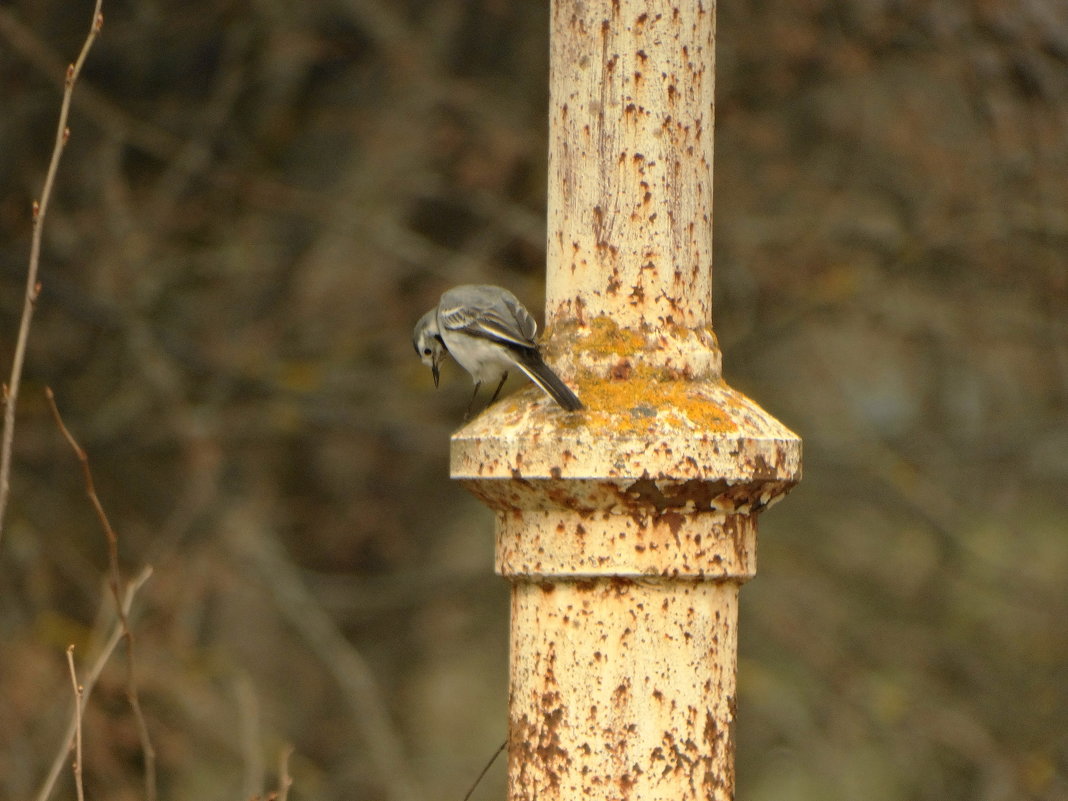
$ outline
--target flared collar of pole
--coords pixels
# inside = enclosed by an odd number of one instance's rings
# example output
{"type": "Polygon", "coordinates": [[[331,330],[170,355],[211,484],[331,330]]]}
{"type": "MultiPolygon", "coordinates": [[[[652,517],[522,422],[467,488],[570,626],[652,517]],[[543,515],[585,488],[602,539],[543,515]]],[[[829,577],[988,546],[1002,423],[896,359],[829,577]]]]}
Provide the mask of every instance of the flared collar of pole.
{"type": "Polygon", "coordinates": [[[746,396],[727,386],[718,376],[719,355],[710,329],[678,335],[616,329],[604,320],[590,325],[568,328],[546,348],[547,358],[576,390],[587,409],[568,414],[531,386],[501,400],[455,433],[451,442],[451,475],[498,512],[551,507],[653,515],[713,512],[729,515],[751,515],[771,505],[801,479],[801,439],[746,396]]]}

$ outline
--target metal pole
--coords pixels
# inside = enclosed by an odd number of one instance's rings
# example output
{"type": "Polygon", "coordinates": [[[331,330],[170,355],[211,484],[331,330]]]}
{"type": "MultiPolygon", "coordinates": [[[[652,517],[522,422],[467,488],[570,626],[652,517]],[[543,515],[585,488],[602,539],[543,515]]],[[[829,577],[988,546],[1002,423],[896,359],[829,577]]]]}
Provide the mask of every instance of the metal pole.
{"type": "Polygon", "coordinates": [[[552,12],[548,265],[547,280],[548,359],[577,389],[589,410],[567,415],[529,389],[497,404],[452,436],[452,474],[497,512],[497,570],[512,582],[509,799],[521,799],[731,799],[733,794],[738,589],[755,571],[756,516],[800,479],[800,439],[720,379],[720,356],[711,327],[711,230],[714,4],[695,0],[554,0],[552,12]]]}

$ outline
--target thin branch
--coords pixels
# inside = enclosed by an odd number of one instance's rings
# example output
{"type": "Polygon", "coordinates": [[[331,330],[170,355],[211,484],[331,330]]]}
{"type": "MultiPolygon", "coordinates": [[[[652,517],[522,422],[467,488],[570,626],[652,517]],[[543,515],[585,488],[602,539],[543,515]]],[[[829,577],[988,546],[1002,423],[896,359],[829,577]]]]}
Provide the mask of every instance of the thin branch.
{"type": "Polygon", "coordinates": [[[46,396],[57,427],[70,445],[81,465],[85,482],[87,496],[96,512],[107,539],[109,566],[108,581],[116,606],[126,645],[127,684],[126,695],[138,728],[144,760],[146,801],[156,801],[156,757],[140,702],[137,686],[135,666],[134,639],[121,598],[122,581],[118,558],[118,540],[96,492],[87,454],[63,422],[50,387],[46,387],[46,396]]]}
{"type": "Polygon", "coordinates": [[[84,801],[84,791],[82,777],[82,709],[83,688],[78,683],[73,654],[75,646],[71,644],[67,650],[67,660],[74,693],[75,757],[72,768],[75,782],[78,801],[84,801]]]}
{"type": "MultiPolygon", "coordinates": [[[[93,664],[82,687],[80,715],[86,707],[93,689],[115,649],[124,636],[124,627],[120,621],[115,627],[93,664]]],[[[48,773],[34,801],[47,801],[51,794],[73,744],[76,734],[76,721],[73,716],[48,773]]],[[[122,614],[128,616],[136,594],[151,575],[152,571],[151,567],[145,567],[139,575],[128,584],[122,603],[122,614]]]]}
{"type": "MultiPolygon", "coordinates": [[[[78,443],[64,423],[55,402],[54,393],[50,387],[46,387],[45,392],[52,413],[57,426],[77,457],[82,468],[87,493],[107,538],[109,561],[109,586],[120,610],[119,598],[121,579],[118,563],[117,537],[103,508],[96,491],[86,452],[78,443]]],[[[124,623],[126,616],[120,616],[124,623]]]]}
{"type": "Polygon", "coordinates": [[[33,202],[33,227],[24,303],[9,380],[3,393],[4,409],[3,431],[0,437],[0,538],[2,538],[4,518],[9,497],[11,460],[16,407],[31,322],[40,290],[38,275],[43,226],[60,160],[70,135],[67,124],[74,86],[90,50],[103,24],[102,0],[96,1],[89,31],[76,61],[68,66],[55,141],[40,199],[33,202]]]}
{"type": "Polygon", "coordinates": [[[293,746],[285,746],[280,753],[279,762],[279,785],[277,793],[277,801],[287,801],[289,790],[293,783],[288,767],[289,760],[294,750],[293,746]]]}

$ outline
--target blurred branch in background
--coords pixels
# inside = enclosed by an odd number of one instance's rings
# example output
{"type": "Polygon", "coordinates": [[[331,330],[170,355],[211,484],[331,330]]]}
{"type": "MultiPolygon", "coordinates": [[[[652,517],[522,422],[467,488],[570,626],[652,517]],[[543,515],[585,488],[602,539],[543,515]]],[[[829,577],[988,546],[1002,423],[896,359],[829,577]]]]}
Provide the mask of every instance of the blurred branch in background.
{"type": "MultiPolygon", "coordinates": [[[[72,100],[73,106],[87,114],[93,122],[117,140],[124,141],[159,159],[169,159],[180,144],[179,140],[162,130],[133,117],[91,86],[82,86],[72,100]]],[[[62,89],[66,89],[65,69],[68,63],[22,22],[10,8],[0,7],[0,35],[13,50],[29,62],[43,75],[62,89]]]]}
{"type": "Polygon", "coordinates": [[[387,797],[399,801],[418,801],[421,797],[406,759],[400,737],[383,702],[383,694],[368,662],[345,637],[304,584],[296,568],[271,537],[268,528],[255,518],[249,519],[236,511],[226,525],[225,539],[228,547],[241,562],[252,566],[271,595],[277,610],[308,644],[334,678],[351,710],[351,718],[360,735],[361,747],[369,756],[378,773],[387,797]]]}

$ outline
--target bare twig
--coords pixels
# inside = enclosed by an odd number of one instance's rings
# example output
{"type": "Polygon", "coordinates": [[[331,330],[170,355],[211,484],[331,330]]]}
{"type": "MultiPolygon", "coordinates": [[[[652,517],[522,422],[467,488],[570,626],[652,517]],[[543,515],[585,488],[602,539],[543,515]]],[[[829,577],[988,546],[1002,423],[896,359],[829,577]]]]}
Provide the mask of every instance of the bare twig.
{"type": "Polygon", "coordinates": [[[60,160],[70,135],[67,123],[74,86],[94,41],[103,24],[102,0],[96,0],[90,28],[76,61],[68,66],[55,141],[40,199],[33,203],[33,227],[24,303],[9,380],[3,395],[5,407],[2,436],[0,440],[0,538],[3,532],[3,524],[10,488],[11,455],[14,432],[15,412],[31,322],[40,290],[38,275],[43,226],[60,160]]]}
{"type": "Polygon", "coordinates": [[[75,756],[72,768],[76,787],[78,801],[84,801],[84,791],[82,777],[82,705],[83,689],[78,683],[73,654],[75,645],[71,644],[67,650],[67,658],[74,694],[75,756]]]}
{"type": "MultiPolygon", "coordinates": [[[[124,636],[124,627],[120,621],[114,629],[95,660],[82,686],[79,714],[84,711],[94,687],[110,657],[124,636]]],[[[35,801],[47,801],[53,790],[76,736],[76,721],[73,716],[44,782],[37,794],[35,801]]],[[[128,616],[136,594],[151,575],[152,571],[151,567],[147,567],[127,585],[122,604],[122,614],[128,616]]]]}
{"type": "Polygon", "coordinates": [[[293,783],[293,781],[289,773],[288,766],[289,760],[294,750],[292,746],[285,746],[280,753],[279,762],[279,785],[277,793],[277,801],[287,801],[289,790],[293,783]]]}
{"type": "Polygon", "coordinates": [[[47,399],[57,426],[73,450],[81,465],[86,487],[86,492],[96,512],[107,539],[109,564],[108,582],[115,602],[126,645],[127,683],[126,694],[138,728],[144,760],[146,801],[156,801],[156,783],[155,754],[141,706],[137,686],[135,666],[134,639],[122,601],[121,594],[122,581],[118,558],[117,536],[97,495],[87,455],[63,422],[56,403],[53,392],[49,386],[46,390],[47,399]]]}

